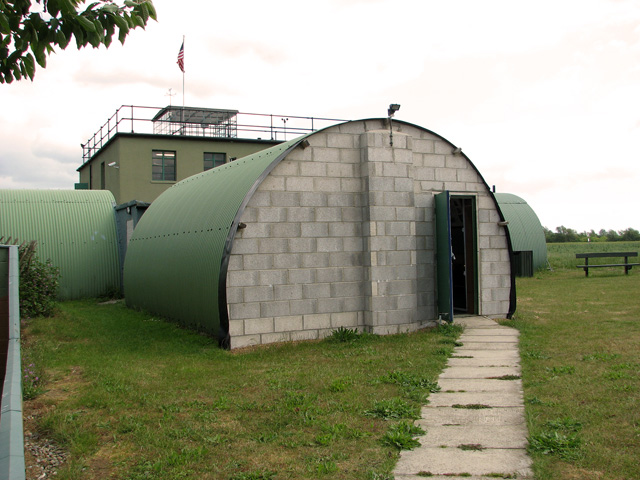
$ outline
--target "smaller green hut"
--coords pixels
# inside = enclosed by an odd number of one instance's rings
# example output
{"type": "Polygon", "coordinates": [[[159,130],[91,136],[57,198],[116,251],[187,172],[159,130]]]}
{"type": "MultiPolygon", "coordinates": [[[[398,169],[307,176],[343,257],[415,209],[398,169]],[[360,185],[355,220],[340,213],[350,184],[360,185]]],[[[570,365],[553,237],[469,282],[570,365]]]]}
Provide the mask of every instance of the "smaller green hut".
{"type": "Polygon", "coordinates": [[[37,241],[37,253],[40,260],[50,259],[52,263],[60,269],[60,281],[59,298],[64,300],[98,296],[120,289],[120,267],[114,208],[115,200],[110,191],[40,190],[0,190],[0,237],[11,238],[11,243],[37,241]]]}
{"type": "Polygon", "coordinates": [[[509,232],[514,265],[516,276],[532,276],[536,270],[547,266],[547,253],[546,242],[543,228],[534,210],[529,206],[525,200],[515,195],[507,193],[494,193],[495,197],[505,219],[508,223],[507,227],[509,232]]]}

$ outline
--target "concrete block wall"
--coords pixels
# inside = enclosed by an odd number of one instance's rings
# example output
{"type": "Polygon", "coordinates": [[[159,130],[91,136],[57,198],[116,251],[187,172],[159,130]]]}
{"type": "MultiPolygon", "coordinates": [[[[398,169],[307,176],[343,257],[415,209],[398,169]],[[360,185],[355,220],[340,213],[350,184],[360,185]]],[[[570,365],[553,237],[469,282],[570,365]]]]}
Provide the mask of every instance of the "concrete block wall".
{"type": "Polygon", "coordinates": [[[383,334],[415,330],[433,322],[436,317],[434,195],[445,190],[476,197],[478,225],[479,314],[505,316],[509,306],[510,268],[506,237],[502,228],[497,225],[497,211],[487,187],[465,156],[452,154],[453,146],[435,135],[416,127],[394,122],[393,148],[387,124],[381,120],[368,120],[339,125],[308,137],[309,146],[296,148],[274,168],[250,200],[240,220],[248,226],[238,232],[234,241],[228,272],[227,287],[231,348],[282,341],[320,339],[341,326],[383,334]]]}

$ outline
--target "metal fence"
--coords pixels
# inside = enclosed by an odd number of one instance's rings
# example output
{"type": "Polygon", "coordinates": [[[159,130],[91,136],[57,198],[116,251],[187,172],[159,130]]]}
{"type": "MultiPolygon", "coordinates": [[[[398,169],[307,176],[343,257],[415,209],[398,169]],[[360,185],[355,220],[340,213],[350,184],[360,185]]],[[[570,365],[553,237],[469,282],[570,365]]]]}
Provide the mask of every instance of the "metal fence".
{"type": "Polygon", "coordinates": [[[338,119],[267,114],[245,113],[229,110],[171,106],[167,107],[153,107],[122,105],[83,145],[83,164],[90,160],[109,140],[119,133],[129,133],[218,138],[234,138],[285,141],[343,121],[338,119]],[[211,116],[224,112],[225,121],[211,120],[211,116]],[[193,114],[198,112],[202,114],[196,119],[193,114]],[[179,113],[184,115],[171,115],[166,113],[179,113]]]}

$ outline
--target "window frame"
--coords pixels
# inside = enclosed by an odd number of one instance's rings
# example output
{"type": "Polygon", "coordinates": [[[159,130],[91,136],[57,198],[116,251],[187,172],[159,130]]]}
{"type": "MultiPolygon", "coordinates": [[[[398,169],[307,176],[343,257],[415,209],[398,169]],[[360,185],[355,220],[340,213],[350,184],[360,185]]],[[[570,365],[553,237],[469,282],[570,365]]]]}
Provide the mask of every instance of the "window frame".
{"type": "Polygon", "coordinates": [[[207,171],[227,163],[227,154],[224,152],[203,152],[203,171],[207,171]],[[223,156],[222,157],[222,163],[217,163],[214,157],[219,155],[223,156]],[[208,161],[212,162],[212,166],[207,169],[207,163],[208,161]],[[210,159],[206,159],[209,154],[211,157],[210,159]]]}
{"type": "Polygon", "coordinates": [[[174,150],[168,150],[152,149],[152,170],[151,181],[156,182],[177,182],[177,152],[174,150]],[[171,160],[173,163],[173,173],[172,178],[167,178],[171,169],[169,164],[167,166],[167,160],[171,160]],[[157,174],[154,167],[162,167],[159,173],[161,178],[156,178],[157,174]],[[161,163],[155,164],[156,160],[160,160],[161,163]]]}

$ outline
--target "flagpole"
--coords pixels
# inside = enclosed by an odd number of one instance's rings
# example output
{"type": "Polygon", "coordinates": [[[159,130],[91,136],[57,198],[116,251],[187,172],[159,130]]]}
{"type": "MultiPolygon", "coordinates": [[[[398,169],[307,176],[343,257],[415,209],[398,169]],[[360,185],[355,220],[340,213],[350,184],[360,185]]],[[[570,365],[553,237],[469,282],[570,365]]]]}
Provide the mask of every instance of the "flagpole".
{"type": "MultiPolygon", "coordinates": [[[[183,88],[183,108],[185,107],[185,72],[183,68],[183,88]]],[[[183,37],[183,45],[184,47],[185,36],[184,34],[183,37]]]]}

